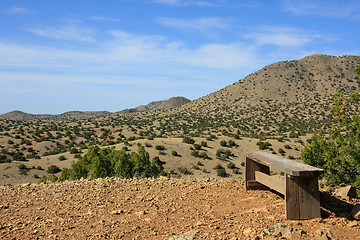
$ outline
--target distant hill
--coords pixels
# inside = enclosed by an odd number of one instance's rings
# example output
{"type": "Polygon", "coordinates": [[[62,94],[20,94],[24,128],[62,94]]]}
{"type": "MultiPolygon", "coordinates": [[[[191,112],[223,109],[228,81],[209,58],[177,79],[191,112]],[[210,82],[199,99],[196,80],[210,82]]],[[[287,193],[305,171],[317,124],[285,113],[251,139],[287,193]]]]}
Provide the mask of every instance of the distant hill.
{"type": "Polygon", "coordinates": [[[83,119],[95,117],[108,115],[112,113],[105,111],[71,111],[60,114],[55,115],[45,114],[32,114],[19,111],[15,110],[17,111],[13,111],[0,115],[0,119],[5,119],[9,120],[22,121],[38,119],[56,119],[60,120],[67,119],[83,119]]]}
{"type": "Polygon", "coordinates": [[[120,111],[117,113],[123,114],[127,113],[140,112],[155,110],[162,109],[169,109],[178,107],[190,102],[192,101],[184,97],[173,97],[167,100],[158,101],[154,101],[146,105],[142,105],[135,108],[127,109],[120,111]]]}
{"type": "MultiPolygon", "coordinates": [[[[22,121],[37,119],[55,119],[59,120],[70,119],[84,119],[102,116],[107,116],[113,113],[106,111],[71,111],[60,114],[53,114],[55,115],[47,114],[33,114],[27,113],[20,111],[16,110],[0,115],[0,119],[5,119],[9,120],[22,121]]],[[[122,114],[136,112],[140,112],[161,109],[168,109],[178,107],[184,104],[191,102],[192,101],[184,97],[173,97],[169,99],[161,101],[154,101],[146,105],[142,105],[131,109],[127,109],[117,112],[118,113],[122,114]]]]}

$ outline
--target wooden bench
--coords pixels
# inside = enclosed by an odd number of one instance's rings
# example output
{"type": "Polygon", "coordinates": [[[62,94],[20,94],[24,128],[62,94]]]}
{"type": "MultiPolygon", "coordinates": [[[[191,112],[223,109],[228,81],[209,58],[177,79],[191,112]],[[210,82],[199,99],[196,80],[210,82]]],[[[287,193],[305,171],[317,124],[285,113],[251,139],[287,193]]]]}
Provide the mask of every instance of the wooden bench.
{"type": "Polygon", "coordinates": [[[311,166],[290,160],[271,154],[264,152],[259,151],[255,152],[248,152],[246,156],[245,173],[246,190],[259,189],[265,189],[270,188],[284,195],[286,204],[285,209],[286,219],[309,219],[321,217],[320,212],[320,198],[318,184],[318,177],[323,173],[322,169],[311,166]],[[285,172],[285,179],[282,179],[277,176],[270,176],[270,169],[285,172]]]}

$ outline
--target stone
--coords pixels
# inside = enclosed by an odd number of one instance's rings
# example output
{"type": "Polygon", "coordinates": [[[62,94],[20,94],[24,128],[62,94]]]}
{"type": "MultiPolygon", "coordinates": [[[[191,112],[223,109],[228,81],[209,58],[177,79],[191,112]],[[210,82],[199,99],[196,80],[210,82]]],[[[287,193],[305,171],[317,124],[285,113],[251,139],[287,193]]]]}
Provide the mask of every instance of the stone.
{"type": "Polygon", "coordinates": [[[192,240],[194,239],[196,234],[198,233],[196,232],[191,231],[187,232],[183,233],[185,234],[180,235],[176,235],[171,237],[169,240],[192,240]]]}
{"type": "Polygon", "coordinates": [[[169,178],[165,176],[160,176],[159,175],[158,180],[162,181],[166,181],[170,179],[169,178]]]}
{"type": "Polygon", "coordinates": [[[134,213],[137,214],[135,215],[142,216],[146,214],[147,213],[143,210],[140,211],[134,213]]]}
{"type": "Polygon", "coordinates": [[[244,235],[249,237],[252,233],[253,231],[253,229],[249,228],[250,229],[245,229],[243,232],[244,235]]]}
{"type": "Polygon", "coordinates": [[[351,221],[346,225],[349,227],[356,227],[358,224],[358,222],[356,221],[351,221]]]}
{"type": "Polygon", "coordinates": [[[290,228],[285,225],[281,224],[277,224],[270,228],[270,229],[273,233],[272,234],[273,236],[280,237],[282,236],[287,237],[291,236],[292,231],[293,233],[293,228],[290,228]]]}
{"type": "Polygon", "coordinates": [[[316,239],[323,240],[331,240],[332,238],[332,233],[331,235],[330,231],[322,229],[318,229],[317,231],[316,229],[316,239]]]}
{"type": "Polygon", "coordinates": [[[347,186],[343,187],[336,189],[334,194],[337,196],[338,196],[344,199],[351,198],[356,198],[357,196],[356,189],[352,186],[347,186]]]}
{"type": "Polygon", "coordinates": [[[125,212],[121,209],[122,210],[117,210],[111,211],[111,215],[119,215],[125,212]]]}
{"type": "Polygon", "coordinates": [[[360,204],[355,204],[357,205],[354,205],[351,211],[351,214],[352,218],[356,220],[360,220],[360,204]]]}

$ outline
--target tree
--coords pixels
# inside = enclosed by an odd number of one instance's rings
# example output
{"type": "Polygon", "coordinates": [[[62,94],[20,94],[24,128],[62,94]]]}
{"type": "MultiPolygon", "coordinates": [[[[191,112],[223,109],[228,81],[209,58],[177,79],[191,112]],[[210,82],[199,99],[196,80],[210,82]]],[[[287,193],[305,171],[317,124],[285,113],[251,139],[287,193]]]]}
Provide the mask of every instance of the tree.
{"type": "MultiPolygon", "coordinates": [[[[339,92],[334,95],[334,105],[331,109],[331,113],[335,121],[329,130],[322,130],[312,136],[301,153],[301,157],[305,163],[319,167],[324,169],[324,176],[330,185],[348,184],[360,187],[360,116],[359,112],[360,98],[360,92],[358,89],[347,96],[339,92]]],[[[360,66],[358,66],[355,71],[360,76],[360,66]]]]}

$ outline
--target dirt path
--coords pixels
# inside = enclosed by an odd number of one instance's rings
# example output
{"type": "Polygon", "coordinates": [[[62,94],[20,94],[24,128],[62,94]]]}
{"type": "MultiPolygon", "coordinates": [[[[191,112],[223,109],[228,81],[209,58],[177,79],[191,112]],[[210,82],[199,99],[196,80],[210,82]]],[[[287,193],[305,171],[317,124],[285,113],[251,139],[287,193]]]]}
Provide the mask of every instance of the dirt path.
{"type": "Polygon", "coordinates": [[[214,179],[200,180],[165,179],[133,180],[105,179],[103,180],[64,182],[64,183],[5,186],[0,187],[0,239],[138,239],[318,239],[360,239],[360,232],[358,223],[344,218],[330,217],[325,219],[318,219],[302,221],[293,221],[285,220],[284,213],[284,200],[279,196],[268,191],[245,191],[242,180],[218,180],[214,179]]]}

